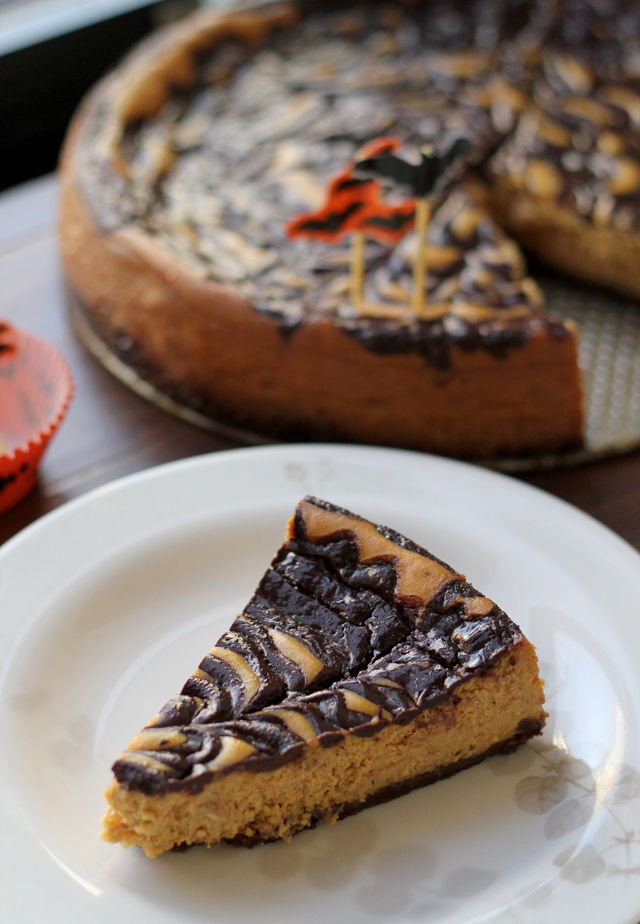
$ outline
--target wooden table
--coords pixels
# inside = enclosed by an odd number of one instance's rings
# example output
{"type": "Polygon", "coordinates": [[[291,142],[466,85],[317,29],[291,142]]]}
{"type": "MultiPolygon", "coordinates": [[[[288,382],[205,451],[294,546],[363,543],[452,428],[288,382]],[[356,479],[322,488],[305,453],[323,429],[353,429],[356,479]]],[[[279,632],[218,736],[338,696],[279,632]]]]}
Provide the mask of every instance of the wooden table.
{"type": "MultiPolygon", "coordinates": [[[[190,456],[240,446],[172,417],[134,394],[102,368],[75,339],[66,317],[55,227],[57,187],[55,177],[45,177],[0,195],[0,318],[46,338],[59,349],[71,365],[77,390],[68,416],[44,458],[38,488],[16,508],[0,516],[0,544],[45,513],[75,497],[113,479],[158,464],[190,456]]],[[[582,466],[520,476],[523,480],[542,488],[571,503],[600,520],[640,550],[640,451],[625,456],[582,466]]]]}

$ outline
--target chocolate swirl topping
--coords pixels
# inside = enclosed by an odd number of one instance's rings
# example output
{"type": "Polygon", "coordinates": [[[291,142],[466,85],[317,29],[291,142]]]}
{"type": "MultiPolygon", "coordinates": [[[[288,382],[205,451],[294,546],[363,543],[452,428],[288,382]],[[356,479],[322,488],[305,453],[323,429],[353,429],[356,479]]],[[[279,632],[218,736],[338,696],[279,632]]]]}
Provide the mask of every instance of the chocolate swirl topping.
{"type": "Polygon", "coordinates": [[[293,760],[309,747],[332,747],[351,734],[370,736],[390,723],[406,724],[427,708],[446,699],[459,684],[487,667],[522,639],[520,631],[492,601],[478,593],[462,576],[418,545],[387,527],[376,525],[327,502],[309,496],[300,503],[289,525],[286,539],[246,608],[212,649],[183,688],[121,754],[113,768],[117,780],[128,789],[153,794],[183,789],[198,790],[215,774],[237,768],[259,772],[293,760]]]}
{"type": "MultiPolygon", "coordinates": [[[[287,239],[285,227],[291,217],[319,206],[325,184],[368,140],[389,132],[416,149],[426,143],[440,150],[461,134],[471,143],[474,163],[486,165],[532,107],[532,91],[540,76],[540,48],[560,28],[558,5],[534,0],[458,1],[391,6],[381,3],[359,4],[346,12],[305,2],[262,6],[258,21],[241,20],[208,48],[192,55],[190,85],[166,88],[166,102],[155,112],[119,111],[117,102],[105,97],[87,125],[81,174],[96,221],[105,231],[127,226],[141,229],[180,260],[194,278],[229,285],[287,336],[301,325],[328,318],[371,351],[394,353],[417,352],[433,367],[449,367],[451,345],[503,355],[543,332],[560,339],[569,335],[564,325],[543,315],[541,292],[527,275],[521,254],[493,222],[478,198],[459,188],[452,207],[435,208],[429,235],[425,295],[431,311],[417,320],[411,309],[413,234],[396,246],[370,242],[366,245],[366,303],[384,308],[362,317],[349,298],[349,246],[287,239]],[[122,170],[110,173],[101,141],[115,115],[123,124],[115,158],[122,170]]],[[[632,169],[623,163],[621,187],[632,169]]],[[[554,151],[544,161],[555,172],[554,151]]],[[[500,155],[491,166],[500,172],[500,155]]]]}

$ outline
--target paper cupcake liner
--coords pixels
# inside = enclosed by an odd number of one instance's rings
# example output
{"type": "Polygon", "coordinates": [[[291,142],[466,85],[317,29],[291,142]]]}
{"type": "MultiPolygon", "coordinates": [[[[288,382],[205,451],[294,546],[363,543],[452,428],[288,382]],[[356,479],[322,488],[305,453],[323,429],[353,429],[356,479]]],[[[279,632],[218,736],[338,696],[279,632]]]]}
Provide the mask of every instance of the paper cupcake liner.
{"type": "Polygon", "coordinates": [[[46,447],[66,414],[73,392],[73,383],[68,364],[50,344],[0,321],[0,513],[20,502],[36,484],[39,462],[46,447]]]}

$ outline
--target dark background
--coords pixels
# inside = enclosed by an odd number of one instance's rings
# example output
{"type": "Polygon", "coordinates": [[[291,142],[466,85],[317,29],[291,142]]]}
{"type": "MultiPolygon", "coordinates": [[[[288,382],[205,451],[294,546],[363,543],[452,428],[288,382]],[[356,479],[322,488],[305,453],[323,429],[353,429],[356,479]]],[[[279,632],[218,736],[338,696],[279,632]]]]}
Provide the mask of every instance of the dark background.
{"type": "MultiPolygon", "coordinates": [[[[69,31],[64,28],[64,16],[49,16],[46,4],[27,0],[5,0],[0,6],[0,39],[4,45],[4,53],[0,53],[0,165],[0,190],[4,189],[54,170],[63,138],[72,114],[85,92],[137,42],[150,31],[189,12],[198,5],[198,0],[146,0],[131,5],[137,8],[122,12],[123,3],[101,4],[100,18],[90,24],[69,31]],[[33,17],[32,29],[23,29],[19,39],[12,41],[6,30],[3,36],[3,13],[12,13],[22,1],[33,17]],[[38,22],[39,8],[43,14],[38,22]],[[29,40],[29,30],[34,38],[29,40]]],[[[72,10],[75,0],[69,0],[68,5],[72,10]]]]}

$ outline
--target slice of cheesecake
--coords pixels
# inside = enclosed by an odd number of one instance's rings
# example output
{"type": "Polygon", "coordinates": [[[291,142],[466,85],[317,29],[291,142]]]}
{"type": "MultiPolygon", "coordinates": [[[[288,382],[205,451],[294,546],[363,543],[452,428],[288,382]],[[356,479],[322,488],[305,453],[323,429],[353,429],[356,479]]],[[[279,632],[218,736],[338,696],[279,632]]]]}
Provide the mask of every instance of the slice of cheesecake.
{"type": "Polygon", "coordinates": [[[546,717],[535,649],[506,614],[450,567],[404,536],[324,501],[306,497],[289,522],[286,539],[242,614],[209,652],[184,687],[134,739],[114,763],[103,836],[108,841],[141,846],[150,858],[175,847],[228,840],[238,844],[254,844],[290,836],[324,819],[331,823],[340,817],[450,775],[500,751],[508,751],[542,730],[546,717]]]}

